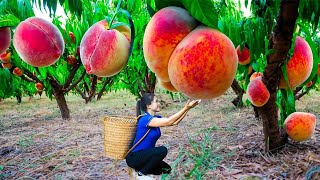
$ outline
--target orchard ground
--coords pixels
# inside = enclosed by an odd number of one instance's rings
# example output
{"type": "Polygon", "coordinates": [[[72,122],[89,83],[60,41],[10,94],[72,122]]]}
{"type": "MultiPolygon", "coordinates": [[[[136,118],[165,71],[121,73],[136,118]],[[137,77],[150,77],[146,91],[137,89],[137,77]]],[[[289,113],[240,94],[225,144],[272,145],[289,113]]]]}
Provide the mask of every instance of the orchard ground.
{"type": "MultiPolygon", "coordinates": [[[[43,95],[41,100],[37,94],[32,100],[24,96],[21,104],[17,104],[15,99],[7,99],[0,102],[0,179],[129,179],[125,161],[119,161],[116,169],[113,161],[103,155],[102,128],[101,118],[104,114],[135,115],[135,97],[126,92],[113,92],[104,95],[101,101],[94,101],[87,104],[79,96],[71,95],[67,96],[67,102],[71,113],[72,119],[68,121],[61,120],[60,113],[55,100],[51,101],[43,95]]],[[[234,97],[233,91],[229,91],[216,99],[202,101],[200,105],[190,111],[187,116],[178,126],[166,127],[162,128],[162,136],[156,145],[165,145],[169,151],[165,161],[172,165],[173,171],[169,176],[153,176],[158,179],[210,179],[237,179],[249,176],[256,176],[269,179],[304,179],[310,168],[320,165],[320,94],[314,91],[297,101],[297,111],[311,112],[317,116],[317,129],[311,139],[301,143],[291,141],[277,154],[264,153],[262,122],[255,119],[252,107],[240,108],[235,108],[231,102],[234,97]]],[[[186,100],[176,97],[172,100],[168,94],[157,93],[163,108],[160,114],[164,116],[168,116],[176,112],[184,106],[186,100]]],[[[313,176],[320,178],[319,174],[313,176]]]]}

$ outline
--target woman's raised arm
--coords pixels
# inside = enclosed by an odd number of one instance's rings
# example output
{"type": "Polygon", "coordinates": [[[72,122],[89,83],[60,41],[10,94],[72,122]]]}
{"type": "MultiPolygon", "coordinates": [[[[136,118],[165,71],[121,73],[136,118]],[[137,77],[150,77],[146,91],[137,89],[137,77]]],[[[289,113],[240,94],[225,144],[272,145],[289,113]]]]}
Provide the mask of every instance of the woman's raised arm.
{"type": "Polygon", "coordinates": [[[153,118],[148,125],[150,127],[159,127],[170,126],[175,125],[180,123],[180,122],[185,116],[189,110],[197,105],[202,101],[200,100],[188,100],[188,101],[184,107],[178,112],[171,116],[167,118],[153,118]]]}

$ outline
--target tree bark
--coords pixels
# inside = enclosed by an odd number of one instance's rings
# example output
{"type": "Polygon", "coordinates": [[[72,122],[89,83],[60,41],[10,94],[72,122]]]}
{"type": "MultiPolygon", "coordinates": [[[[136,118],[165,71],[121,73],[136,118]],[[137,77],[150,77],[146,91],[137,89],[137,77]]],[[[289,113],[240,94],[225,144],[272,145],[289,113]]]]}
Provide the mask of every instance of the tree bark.
{"type": "Polygon", "coordinates": [[[62,119],[66,120],[70,119],[70,112],[68,107],[66,101],[63,91],[53,87],[53,93],[55,97],[57,103],[61,113],[62,119]]]}
{"type": "Polygon", "coordinates": [[[19,104],[22,102],[22,98],[21,95],[17,95],[16,97],[18,105],[19,104]]]}
{"type": "Polygon", "coordinates": [[[51,85],[53,89],[53,94],[55,97],[57,103],[60,110],[61,114],[63,120],[67,120],[70,119],[70,112],[66,102],[65,95],[64,97],[65,93],[63,90],[63,86],[59,84],[59,82],[50,75],[48,75],[48,78],[51,85]]]}
{"type": "Polygon", "coordinates": [[[281,76],[281,67],[284,63],[287,57],[289,49],[290,49],[292,42],[291,40],[293,35],[295,25],[298,15],[299,0],[281,0],[280,5],[280,9],[275,26],[273,32],[269,41],[269,49],[273,49],[275,52],[267,56],[267,66],[264,72],[263,81],[270,93],[270,98],[266,105],[257,109],[261,118],[263,122],[263,127],[265,142],[265,150],[269,151],[277,149],[283,146],[287,141],[287,136],[283,134],[278,124],[278,109],[276,103],[276,95],[278,90],[279,80],[281,76]]]}
{"type": "Polygon", "coordinates": [[[237,95],[237,97],[231,102],[235,105],[233,106],[239,107],[243,107],[244,104],[243,103],[242,99],[244,92],[244,90],[239,86],[238,82],[234,79],[231,86],[233,90],[237,95]]]}

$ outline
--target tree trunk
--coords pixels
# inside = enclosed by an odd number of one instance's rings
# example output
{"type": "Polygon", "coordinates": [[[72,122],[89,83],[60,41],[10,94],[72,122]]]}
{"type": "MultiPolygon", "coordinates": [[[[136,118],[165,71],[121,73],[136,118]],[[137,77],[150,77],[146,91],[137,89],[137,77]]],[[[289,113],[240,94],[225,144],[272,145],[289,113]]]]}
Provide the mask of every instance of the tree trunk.
{"type": "Polygon", "coordinates": [[[21,95],[17,95],[19,96],[16,96],[17,102],[19,105],[22,101],[21,95]]]}
{"type": "Polygon", "coordinates": [[[234,79],[231,86],[233,90],[237,95],[237,97],[231,102],[235,105],[233,106],[239,107],[243,107],[244,104],[243,103],[242,99],[244,92],[244,90],[239,86],[238,82],[234,79]]]}
{"type": "Polygon", "coordinates": [[[278,90],[279,80],[281,76],[281,66],[285,61],[292,43],[291,39],[294,31],[295,24],[298,14],[299,0],[281,0],[280,5],[280,10],[277,19],[273,32],[269,41],[269,49],[275,50],[275,52],[267,56],[267,66],[264,72],[263,79],[264,84],[266,85],[270,93],[270,98],[266,105],[262,106],[264,107],[257,108],[260,116],[263,122],[263,127],[265,142],[265,150],[268,151],[277,149],[283,146],[287,142],[287,138],[286,134],[283,134],[278,124],[278,109],[276,103],[276,95],[278,90]]]}
{"type": "Polygon", "coordinates": [[[57,103],[60,110],[61,114],[63,120],[67,120],[70,119],[70,112],[65,99],[65,94],[63,90],[63,86],[59,84],[59,82],[52,77],[53,76],[48,75],[48,78],[53,90],[53,94],[55,97],[57,103]]]}
{"type": "Polygon", "coordinates": [[[70,112],[68,107],[66,101],[63,91],[59,89],[53,88],[53,93],[55,97],[57,103],[59,107],[61,113],[62,119],[66,120],[70,119],[70,112]]]}

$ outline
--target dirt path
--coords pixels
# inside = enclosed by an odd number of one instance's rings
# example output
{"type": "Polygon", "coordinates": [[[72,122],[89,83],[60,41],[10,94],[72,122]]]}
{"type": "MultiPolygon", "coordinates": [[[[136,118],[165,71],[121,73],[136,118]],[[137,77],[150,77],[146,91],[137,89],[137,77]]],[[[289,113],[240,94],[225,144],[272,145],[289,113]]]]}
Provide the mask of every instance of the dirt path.
{"type": "MultiPolygon", "coordinates": [[[[86,105],[80,97],[68,96],[67,101],[73,118],[69,121],[60,120],[59,111],[55,102],[38,96],[34,99],[23,98],[22,103],[18,106],[15,100],[7,100],[0,102],[0,179],[129,179],[125,162],[120,160],[115,172],[114,161],[103,155],[102,133],[101,118],[103,114],[135,115],[135,98],[124,91],[105,95],[100,102],[93,102],[86,105]]],[[[310,168],[320,166],[320,132],[316,131],[312,139],[301,143],[290,142],[281,152],[275,155],[264,153],[262,125],[255,119],[252,108],[235,109],[232,104],[232,91],[217,99],[204,101],[196,108],[192,110],[179,126],[162,128],[162,136],[157,145],[167,146],[170,152],[165,160],[174,167],[174,171],[168,176],[162,176],[163,179],[196,179],[200,177],[204,179],[238,179],[248,176],[256,176],[269,179],[304,179],[310,168]]],[[[320,95],[313,92],[312,96],[306,96],[297,102],[297,111],[313,112],[318,118],[318,130],[320,126],[320,95]]],[[[185,103],[171,100],[168,95],[161,95],[160,99],[164,101],[161,115],[168,116],[182,107],[185,103]]]]}

